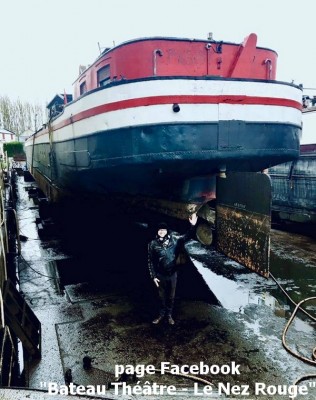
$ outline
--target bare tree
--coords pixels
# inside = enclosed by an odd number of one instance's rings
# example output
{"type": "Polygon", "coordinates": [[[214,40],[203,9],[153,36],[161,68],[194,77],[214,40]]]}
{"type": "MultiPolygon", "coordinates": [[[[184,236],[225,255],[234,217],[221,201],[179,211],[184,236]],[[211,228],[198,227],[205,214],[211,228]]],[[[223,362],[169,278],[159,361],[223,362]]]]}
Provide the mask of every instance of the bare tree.
{"type": "Polygon", "coordinates": [[[18,138],[25,130],[30,129],[36,131],[43,124],[43,120],[44,112],[43,107],[38,104],[34,104],[27,102],[23,102],[19,99],[13,101],[7,96],[0,96],[0,127],[4,128],[16,134],[18,138]]]}

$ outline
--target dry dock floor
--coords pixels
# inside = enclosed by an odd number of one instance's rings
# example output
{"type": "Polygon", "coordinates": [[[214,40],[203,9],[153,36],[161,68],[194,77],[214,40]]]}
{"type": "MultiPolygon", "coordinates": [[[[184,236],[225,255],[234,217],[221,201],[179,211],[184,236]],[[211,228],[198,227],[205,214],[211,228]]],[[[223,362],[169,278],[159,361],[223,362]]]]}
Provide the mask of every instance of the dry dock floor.
{"type": "MultiPolygon", "coordinates": [[[[26,383],[32,391],[0,389],[0,399],[24,399],[68,398],[45,394],[48,382],[65,385],[65,371],[71,369],[73,383],[77,385],[107,385],[115,380],[115,365],[155,365],[158,369],[163,361],[178,365],[203,363],[209,365],[230,365],[234,362],[240,365],[240,374],[198,375],[214,384],[249,385],[249,396],[221,394],[220,398],[258,399],[285,399],[289,396],[254,396],[254,386],[258,381],[271,385],[292,385],[300,376],[315,373],[315,366],[306,364],[290,355],[282,346],[281,335],[293,309],[273,281],[256,275],[212,249],[206,249],[194,240],[185,245],[191,260],[180,268],[174,316],[177,324],[170,326],[164,322],[157,326],[150,324],[157,312],[157,293],[149,278],[146,263],[147,238],[141,225],[116,229],[103,224],[97,239],[92,242],[82,239],[95,233],[75,229],[77,253],[74,255],[59,237],[47,240],[40,240],[34,221],[38,213],[24,188],[26,183],[19,181],[18,215],[21,233],[28,238],[22,245],[22,255],[19,261],[21,290],[42,324],[42,359],[25,361],[26,383]],[[85,356],[91,357],[91,369],[84,369],[82,361],[85,356]]],[[[316,240],[305,236],[273,230],[271,241],[271,271],[293,298],[297,301],[316,295],[316,240]]],[[[157,372],[138,379],[142,385],[146,382],[177,386],[177,394],[173,396],[162,395],[140,396],[116,396],[112,387],[102,397],[111,399],[140,398],[157,399],[161,398],[180,399],[219,398],[216,389],[211,397],[193,393],[193,381],[178,376],[164,375],[157,372]]],[[[316,342],[315,325],[301,314],[295,320],[288,335],[288,342],[295,350],[308,357],[316,342]]],[[[316,398],[316,389],[311,385],[303,399],[311,400],[316,398]]],[[[133,377],[129,377],[128,385],[134,386],[133,377]]]]}

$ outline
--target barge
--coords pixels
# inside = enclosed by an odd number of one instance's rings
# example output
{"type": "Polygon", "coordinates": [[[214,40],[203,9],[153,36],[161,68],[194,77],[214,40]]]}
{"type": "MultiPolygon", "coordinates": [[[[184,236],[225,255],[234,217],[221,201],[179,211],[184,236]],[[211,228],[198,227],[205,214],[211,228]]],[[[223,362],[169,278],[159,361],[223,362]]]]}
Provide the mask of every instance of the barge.
{"type": "Polygon", "coordinates": [[[200,205],[215,197],[215,177],[219,172],[240,171],[258,171],[297,158],[299,153],[299,139],[301,128],[301,89],[293,84],[276,81],[277,54],[272,50],[255,46],[258,38],[252,33],[240,44],[202,40],[163,38],[149,38],[133,40],[104,51],[93,64],[82,72],[74,84],[74,98],[69,103],[67,96],[62,106],[55,101],[49,103],[50,117],[46,125],[27,140],[25,144],[28,167],[49,199],[54,199],[63,194],[106,195],[110,194],[137,195],[189,204],[200,205]]]}
{"type": "MultiPolygon", "coordinates": [[[[270,225],[269,206],[263,206],[265,215],[261,221],[254,218],[258,207],[251,208],[241,195],[256,183],[253,178],[241,185],[239,190],[227,188],[218,190],[218,177],[230,176],[229,186],[236,188],[240,179],[236,173],[257,173],[277,164],[288,162],[299,157],[299,140],[301,133],[301,87],[276,80],[277,54],[274,50],[257,46],[257,36],[253,32],[241,43],[214,41],[211,36],[206,40],[160,37],[135,39],[103,51],[93,64],[87,68],[81,67],[79,76],[74,83],[74,95],[57,95],[49,104],[49,121],[25,142],[28,168],[49,200],[58,202],[63,197],[99,199],[116,203],[123,201],[129,206],[136,206],[183,220],[195,211],[208,217],[208,204],[219,200],[218,192],[222,192],[229,201],[216,211],[221,228],[220,236],[227,237],[221,248],[227,248],[227,238],[232,242],[245,238],[237,226],[244,220],[254,221],[249,232],[255,228],[262,232],[263,223],[267,232],[270,225]],[[237,216],[238,220],[232,236],[227,235],[233,230],[226,225],[237,216]],[[230,191],[238,194],[235,200],[230,191]]],[[[262,245],[268,250],[268,240],[266,235],[262,245]]],[[[257,203],[257,197],[252,196],[251,201],[257,203]]],[[[244,262],[248,255],[237,261],[244,262]]],[[[269,193],[265,198],[270,203],[269,193]]]]}

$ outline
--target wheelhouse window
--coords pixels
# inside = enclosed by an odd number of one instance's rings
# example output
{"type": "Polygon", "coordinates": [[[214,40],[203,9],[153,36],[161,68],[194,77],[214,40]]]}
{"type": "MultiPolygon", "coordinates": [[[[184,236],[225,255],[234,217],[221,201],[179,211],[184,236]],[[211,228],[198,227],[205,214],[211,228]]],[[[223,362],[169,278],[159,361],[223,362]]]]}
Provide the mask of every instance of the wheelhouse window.
{"type": "Polygon", "coordinates": [[[110,66],[109,64],[105,66],[97,71],[97,80],[98,86],[104,86],[110,82],[110,66]]]}
{"type": "Polygon", "coordinates": [[[83,95],[87,90],[87,88],[86,81],[85,81],[81,83],[80,86],[80,95],[83,95]]]}

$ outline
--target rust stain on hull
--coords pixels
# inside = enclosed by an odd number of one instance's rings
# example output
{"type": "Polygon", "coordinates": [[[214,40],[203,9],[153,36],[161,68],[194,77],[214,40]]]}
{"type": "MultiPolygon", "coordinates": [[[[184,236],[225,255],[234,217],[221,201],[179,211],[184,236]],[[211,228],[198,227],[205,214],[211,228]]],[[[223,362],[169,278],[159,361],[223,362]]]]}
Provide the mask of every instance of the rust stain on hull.
{"type": "Polygon", "coordinates": [[[40,189],[49,200],[53,202],[57,202],[59,201],[66,196],[67,196],[67,193],[63,191],[55,185],[53,184],[54,183],[42,174],[35,168],[31,171],[31,172],[40,189]]]}
{"type": "Polygon", "coordinates": [[[184,203],[166,200],[162,199],[152,198],[140,196],[125,196],[120,198],[125,200],[124,201],[129,203],[133,207],[137,207],[140,209],[146,209],[157,213],[162,214],[184,220],[187,220],[189,216],[198,211],[200,205],[192,203],[184,203]]]}
{"type": "Polygon", "coordinates": [[[217,244],[218,250],[241,264],[263,276],[268,277],[269,272],[270,234],[271,220],[270,216],[255,213],[227,206],[218,205],[216,210],[217,232],[218,240],[217,244]]]}

